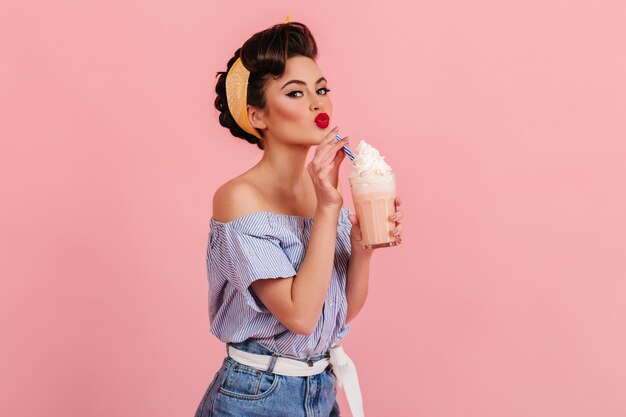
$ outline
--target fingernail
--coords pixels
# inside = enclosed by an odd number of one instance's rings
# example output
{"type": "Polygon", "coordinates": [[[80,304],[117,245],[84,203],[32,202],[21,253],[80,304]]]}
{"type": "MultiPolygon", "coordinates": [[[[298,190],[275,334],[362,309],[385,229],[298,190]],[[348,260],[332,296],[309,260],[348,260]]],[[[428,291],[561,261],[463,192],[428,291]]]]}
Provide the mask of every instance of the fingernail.
{"type": "Polygon", "coordinates": [[[332,132],[337,132],[339,129],[338,125],[337,127],[336,125],[332,130],[332,132]]]}
{"type": "Polygon", "coordinates": [[[400,234],[399,233],[399,232],[398,228],[394,228],[393,230],[393,234],[396,235],[400,234]]]}
{"type": "Polygon", "coordinates": [[[397,215],[395,214],[394,213],[391,217],[391,220],[394,221],[397,219],[397,215]]]}

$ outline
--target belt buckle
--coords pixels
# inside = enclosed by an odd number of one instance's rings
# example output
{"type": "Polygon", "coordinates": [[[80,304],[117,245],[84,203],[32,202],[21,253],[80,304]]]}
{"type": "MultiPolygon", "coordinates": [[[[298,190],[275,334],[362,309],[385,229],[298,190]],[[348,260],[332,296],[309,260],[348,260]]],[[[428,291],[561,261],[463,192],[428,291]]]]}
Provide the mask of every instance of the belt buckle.
{"type": "Polygon", "coordinates": [[[314,365],[312,360],[310,359],[305,363],[307,363],[309,367],[313,367],[314,365]]]}

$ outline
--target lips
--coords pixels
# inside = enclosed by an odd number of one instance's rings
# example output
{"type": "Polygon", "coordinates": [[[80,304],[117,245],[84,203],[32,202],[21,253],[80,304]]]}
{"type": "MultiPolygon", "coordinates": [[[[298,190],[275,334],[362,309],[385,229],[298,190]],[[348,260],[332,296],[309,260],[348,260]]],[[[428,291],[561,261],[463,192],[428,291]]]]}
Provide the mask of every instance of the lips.
{"type": "Polygon", "coordinates": [[[318,114],[314,121],[316,123],[318,127],[323,128],[327,128],[329,124],[330,118],[328,114],[324,113],[319,113],[321,114],[318,114]]]}

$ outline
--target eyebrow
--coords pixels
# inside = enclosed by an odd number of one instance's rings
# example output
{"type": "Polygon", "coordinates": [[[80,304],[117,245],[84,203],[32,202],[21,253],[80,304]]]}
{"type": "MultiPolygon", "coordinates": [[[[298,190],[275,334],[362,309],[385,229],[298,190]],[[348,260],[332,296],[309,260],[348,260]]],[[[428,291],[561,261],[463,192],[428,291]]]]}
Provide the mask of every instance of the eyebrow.
{"type": "MultiPolygon", "coordinates": [[[[299,80],[290,80],[281,87],[281,89],[283,89],[288,85],[293,83],[296,84],[306,85],[307,84],[303,81],[299,80]]],[[[321,77],[321,78],[317,80],[315,84],[318,84],[323,81],[328,81],[323,77],[321,77]]]]}

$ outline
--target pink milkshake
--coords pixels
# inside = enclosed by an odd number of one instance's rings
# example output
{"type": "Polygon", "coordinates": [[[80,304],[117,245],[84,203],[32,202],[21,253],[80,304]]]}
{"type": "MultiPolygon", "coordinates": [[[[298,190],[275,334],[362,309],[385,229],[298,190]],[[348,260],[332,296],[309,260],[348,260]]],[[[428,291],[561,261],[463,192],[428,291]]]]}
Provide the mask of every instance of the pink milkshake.
{"type": "Polygon", "coordinates": [[[395,200],[396,196],[395,177],[391,168],[377,150],[362,140],[358,146],[358,154],[354,160],[354,169],[349,178],[353,199],[363,238],[362,246],[368,249],[398,245],[397,239],[393,234],[393,230],[396,226],[396,222],[389,219],[395,211],[395,200]]]}

